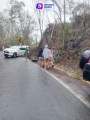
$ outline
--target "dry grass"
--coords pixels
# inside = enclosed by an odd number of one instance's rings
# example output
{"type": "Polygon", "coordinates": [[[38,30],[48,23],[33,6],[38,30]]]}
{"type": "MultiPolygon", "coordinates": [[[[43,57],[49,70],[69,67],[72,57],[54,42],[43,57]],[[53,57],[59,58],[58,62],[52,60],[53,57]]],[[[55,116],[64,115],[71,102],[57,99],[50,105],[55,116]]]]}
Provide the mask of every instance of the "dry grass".
{"type": "Polygon", "coordinates": [[[79,68],[78,65],[79,65],[78,61],[74,60],[73,61],[71,60],[66,62],[64,61],[60,62],[60,63],[55,65],[55,69],[57,69],[63,72],[69,76],[70,76],[79,80],[83,80],[82,76],[82,72],[79,68]]]}

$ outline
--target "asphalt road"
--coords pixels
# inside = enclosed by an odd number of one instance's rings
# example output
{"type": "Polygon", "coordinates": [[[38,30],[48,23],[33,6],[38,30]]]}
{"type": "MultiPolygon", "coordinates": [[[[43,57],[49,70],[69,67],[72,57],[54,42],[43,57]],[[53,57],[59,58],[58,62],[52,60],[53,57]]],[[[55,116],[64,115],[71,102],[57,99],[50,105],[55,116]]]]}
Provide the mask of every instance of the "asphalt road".
{"type": "Polygon", "coordinates": [[[37,65],[29,61],[26,62],[24,58],[18,58],[12,59],[14,58],[4,59],[1,53],[0,54],[0,120],[90,120],[90,109],[87,107],[78,99],[70,92],[64,87],[59,83],[52,77],[44,71],[37,65]]]}

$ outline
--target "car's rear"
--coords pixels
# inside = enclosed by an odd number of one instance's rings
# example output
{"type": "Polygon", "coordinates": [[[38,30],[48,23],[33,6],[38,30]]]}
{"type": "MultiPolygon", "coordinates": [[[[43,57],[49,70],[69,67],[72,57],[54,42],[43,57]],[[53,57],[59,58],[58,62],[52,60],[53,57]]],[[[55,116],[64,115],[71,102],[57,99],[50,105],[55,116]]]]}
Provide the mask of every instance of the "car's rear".
{"type": "Polygon", "coordinates": [[[82,56],[80,60],[80,64],[79,65],[80,69],[84,70],[83,71],[83,79],[89,81],[90,81],[90,50],[86,50],[82,56]]]}
{"type": "Polygon", "coordinates": [[[81,70],[82,69],[83,70],[86,63],[88,63],[89,57],[90,59],[90,50],[86,50],[82,56],[81,57],[79,66],[81,70]]]}

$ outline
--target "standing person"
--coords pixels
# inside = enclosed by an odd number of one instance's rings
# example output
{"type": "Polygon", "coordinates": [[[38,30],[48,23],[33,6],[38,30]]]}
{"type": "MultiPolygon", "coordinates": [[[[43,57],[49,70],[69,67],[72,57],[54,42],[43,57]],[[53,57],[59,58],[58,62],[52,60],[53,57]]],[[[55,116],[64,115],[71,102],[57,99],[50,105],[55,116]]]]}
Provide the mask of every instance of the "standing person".
{"type": "Polygon", "coordinates": [[[43,51],[44,63],[45,70],[48,66],[49,56],[50,48],[49,50],[48,45],[45,45],[45,47],[43,51]]]}
{"type": "Polygon", "coordinates": [[[29,52],[27,46],[24,53],[25,56],[26,62],[28,58],[28,54],[29,52]]]}
{"type": "Polygon", "coordinates": [[[42,56],[43,52],[43,48],[42,47],[38,53],[38,57],[37,55],[38,59],[38,62],[40,66],[43,66],[43,54],[42,56]]]}
{"type": "Polygon", "coordinates": [[[31,50],[29,46],[28,51],[28,57],[30,60],[31,56],[31,50]]]}
{"type": "Polygon", "coordinates": [[[51,48],[49,51],[49,67],[54,67],[54,63],[53,50],[51,48]]]}

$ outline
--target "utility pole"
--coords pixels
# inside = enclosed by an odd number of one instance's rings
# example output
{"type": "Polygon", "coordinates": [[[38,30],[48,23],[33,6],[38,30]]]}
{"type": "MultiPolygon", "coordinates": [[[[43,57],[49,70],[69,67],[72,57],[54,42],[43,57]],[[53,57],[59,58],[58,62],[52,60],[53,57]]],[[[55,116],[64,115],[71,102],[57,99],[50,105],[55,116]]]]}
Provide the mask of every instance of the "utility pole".
{"type": "Polygon", "coordinates": [[[51,34],[51,39],[50,37],[51,41],[50,39],[51,44],[51,48],[53,48],[53,40],[52,42],[53,33],[55,26],[56,21],[53,26],[51,34]]]}
{"type": "Polygon", "coordinates": [[[66,6],[65,5],[66,1],[64,0],[64,22],[63,35],[63,47],[65,44],[65,28],[66,16],[66,12],[65,14],[66,8],[65,10],[66,6]]]}
{"type": "Polygon", "coordinates": [[[36,49],[37,47],[37,37],[36,39],[36,49]]]}

